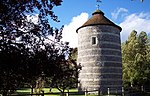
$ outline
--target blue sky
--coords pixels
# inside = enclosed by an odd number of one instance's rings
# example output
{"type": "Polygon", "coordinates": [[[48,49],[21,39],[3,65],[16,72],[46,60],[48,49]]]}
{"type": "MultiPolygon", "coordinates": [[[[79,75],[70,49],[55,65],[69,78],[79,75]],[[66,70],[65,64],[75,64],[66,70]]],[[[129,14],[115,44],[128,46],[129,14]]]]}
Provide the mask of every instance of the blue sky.
{"type": "MultiPolygon", "coordinates": [[[[134,1],[128,0],[101,0],[100,7],[99,9],[103,11],[104,12],[106,17],[113,21],[115,23],[122,27],[121,38],[122,42],[125,41],[132,30],[135,30],[139,32],[144,31],[150,34],[150,0],[144,0],[144,2],[143,3],[138,0],[132,0],[134,1]]],[[[65,25],[63,33],[63,41],[69,41],[72,48],[73,47],[77,47],[77,35],[75,31],[75,30],[91,17],[92,12],[93,12],[97,9],[96,6],[96,0],[64,0],[62,3],[62,5],[58,7],[55,7],[54,10],[55,14],[59,17],[60,23],[56,23],[52,21],[50,22],[52,26],[57,27],[61,27],[61,25],[65,25]]]]}

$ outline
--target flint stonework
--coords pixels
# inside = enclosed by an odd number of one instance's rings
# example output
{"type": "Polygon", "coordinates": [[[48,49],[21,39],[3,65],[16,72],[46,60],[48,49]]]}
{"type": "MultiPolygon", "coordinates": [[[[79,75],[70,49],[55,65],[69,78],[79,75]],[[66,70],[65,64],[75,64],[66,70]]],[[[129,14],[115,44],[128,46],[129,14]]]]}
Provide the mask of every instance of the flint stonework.
{"type": "Polygon", "coordinates": [[[80,70],[78,81],[79,79],[79,87],[78,85],[79,91],[83,91],[86,90],[88,91],[99,90],[103,93],[107,93],[107,90],[109,87],[111,92],[116,92],[116,90],[121,93],[122,87],[122,64],[121,47],[120,34],[121,28],[113,23],[103,16],[104,14],[99,10],[95,13],[94,13],[93,17],[87,21],[84,25],[77,29],[78,37],[78,58],[77,62],[81,64],[82,68],[81,72],[80,70]],[[95,21],[97,23],[92,23],[95,21]],[[103,22],[101,19],[103,19],[104,18],[103,22]],[[97,20],[101,20],[102,21],[97,21],[97,20]],[[93,42],[92,40],[94,40],[94,44],[93,42]],[[96,21],[95,19],[96,17],[96,21]]]}

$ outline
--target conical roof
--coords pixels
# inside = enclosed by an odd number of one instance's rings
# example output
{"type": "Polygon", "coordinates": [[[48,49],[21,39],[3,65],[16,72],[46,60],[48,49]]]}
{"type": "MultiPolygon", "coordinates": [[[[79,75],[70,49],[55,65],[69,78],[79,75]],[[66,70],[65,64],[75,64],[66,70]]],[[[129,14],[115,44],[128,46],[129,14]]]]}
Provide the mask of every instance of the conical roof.
{"type": "Polygon", "coordinates": [[[101,10],[97,10],[92,14],[93,16],[91,18],[80,27],[76,30],[77,33],[79,29],[83,27],[97,25],[108,25],[116,27],[121,31],[123,29],[121,27],[115,24],[107,18],[105,17],[103,12],[101,10]]]}

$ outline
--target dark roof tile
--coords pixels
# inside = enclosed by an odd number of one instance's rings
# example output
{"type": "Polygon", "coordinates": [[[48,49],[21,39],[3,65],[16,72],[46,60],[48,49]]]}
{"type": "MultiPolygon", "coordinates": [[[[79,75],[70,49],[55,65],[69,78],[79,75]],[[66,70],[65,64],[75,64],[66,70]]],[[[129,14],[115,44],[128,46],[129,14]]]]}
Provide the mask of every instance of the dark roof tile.
{"type": "Polygon", "coordinates": [[[115,24],[107,18],[105,17],[103,12],[101,10],[97,10],[92,14],[93,16],[91,18],[80,27],[76,30],[77,33],[79,29],[83,27],[95,25],[108,25],[117,27],[121,32],[122,28],[119,26],[115,24]]]}

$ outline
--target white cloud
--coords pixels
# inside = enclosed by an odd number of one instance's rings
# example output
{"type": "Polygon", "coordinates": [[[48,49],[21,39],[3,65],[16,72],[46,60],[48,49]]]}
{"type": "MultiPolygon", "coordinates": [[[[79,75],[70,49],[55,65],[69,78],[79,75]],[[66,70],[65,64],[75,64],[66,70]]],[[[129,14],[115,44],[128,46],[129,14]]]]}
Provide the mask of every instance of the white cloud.
{"type": "MultiPolygon", "coordinates": [[[[26,18],[28,22],[33,22],[34,24],[38,24],[38,18],[39,20],[38,14],[34,14],[36,15],[27,15],[27,17],[26,18]]],[[[25,32],[26,32],[30,30],[32,28],[21,26],[22,27],[18,29],[25,32]]],[[[30,27],[32,27],[31,25],[30,27]]]]}
{"type": "Polygon", "coordinates": [[[36,15],[27,15],[27,20],[33,22],[34,24],[38,24],[38,18],[39,20],[38,15],[39,14],[34,14],[36,15]]]}
{"type": "Polygon", "coordinates": [[[122,13],[121,16],[122,17],[128,14],[125,14],[129,11],[128,10],[124,8],[117,8],[117,10],[113,10],[115,11],[111,13],[112,17],[112,19],[116,20],[120,14],[121,13],[122,13]]]}
{"type": "Polygon", "coordinates": [[[139,34],[141,31],[144,31],[148,33],[149,35],[150,33],[150,13],[142,13],[138,14],[132,14],[128,16],[126,16],[125,20],[121,23],[118,25],[122,27],[121,38],[122,42],[126,40],[127,40],[127,39],[129,35],[132,30],[136,30],[139,34]]]}
{"type": "MultiPolygon", "coordinates": [[[[148,33],[146,34],[150,34],[150,13],[143,13],[143,12],[138,14],[134,13],[129,15],[125,17],[124,21],[119,24],[119,25],[122,29],[121,36],[121,41],[124,42],[128,37],[132,30],[136,30],[138,33],[138,34],[142,31],[144,31],[148,33]]],[[[78,34],[76,33],[76,29],[83,25],[88,19],[89,16],[88,13],[81,13],[80,15],[73,17],[71,22],[70,23],[65,25],[64,27],[62,36],[63,36],[62,40],[65,42],[69,42],[69,45],[72,47],[77,47],[78,45],[78,34]]],[[[117,19],[119,14],[122,12],[128,12],[128,10],[124,8],[119,8],[119,9],[115,11],[112,13],[111,13],[113,18],[117,19]]],[[[37,14],[33,16],[27,16],[28,20],[30,20],[36,24],[38,24],[38,14],[37,14]]]]}
{"type": "Polygon", "coordinates": [[[81,13],[81,14],[77,16],[72,18],[72,20],[69,24],[64,26],[63,32],[62,36],[63,36],[62,40],[65,42],[69,42],[69,45],[72,47],[77,47],[78,45],[78,34],[76,33],[76,29],[83,25],[88,19],[88,13],[81,13]]]}

